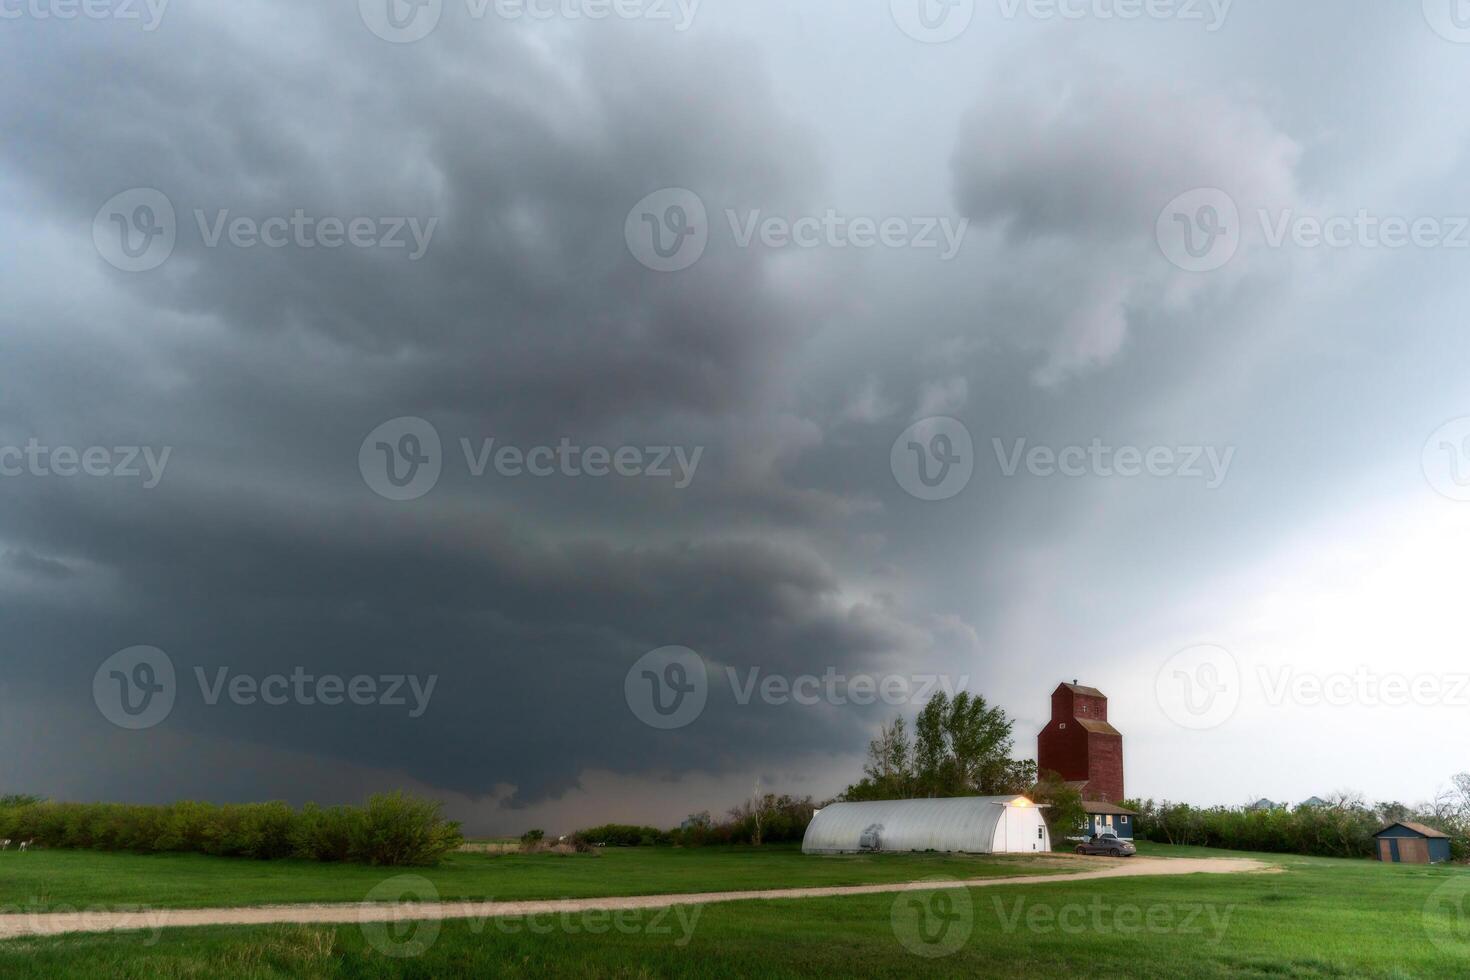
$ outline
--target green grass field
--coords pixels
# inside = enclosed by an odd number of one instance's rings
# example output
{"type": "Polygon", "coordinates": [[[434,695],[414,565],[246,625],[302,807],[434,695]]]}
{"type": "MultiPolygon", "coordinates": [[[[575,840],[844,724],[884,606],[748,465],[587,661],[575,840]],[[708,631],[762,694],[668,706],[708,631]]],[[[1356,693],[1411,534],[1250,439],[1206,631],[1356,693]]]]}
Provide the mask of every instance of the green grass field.
{"type": "Polygon", "coordinates": [[[932,875],[977,878],[1077,869],[1069,866],[1049,867],[1022,857],[926,855],[803,857],[794,844],[768,847],[652,848],[608,848],[589,855],[455,853],[433,869],[390,869],[289,860],[261,861],[193,855],[154,855],[58,850],[0,853],[0,907],[108,904],[135,904],[167,908],[362,901],[374,886],[398,873],[411,872],[430,879],[442,899],[546,899],[855,884],[918,880],[932,875]]]}
{"type": "MultiPolygon", "coordinates": [[[[401,937],[424,946],[419,955],[397,959],[380,953],[386,931],[371,936],[358,926],[176,929],[149,935],[82,936],[0,942],[0,977],[304,977],[605,976],[628,977],[820,976],[1185,977],[1463,977],[1470,974],[1470,870],[1384,865],[1372,862],[1255,855],[1284,866],[1284,873],[1041,883],[932,894],[876,895],[817,900],[740,902],[668,911],[573,916],[404,926],[401,937]]],[[[889,880],[956,872],[945,859],[883,855],[863,861],[806,857],[787,849],[709,851],[634,850],[588,859],[607,888],[625,874],[652,884],[680,871],[705,879],[677,890],[704,890],[775,873],[789,886],[797,878],[889,880]]],[[[563,895],[584,894],[595,882],[565,858],[535,857],[543,868],[503,864],[528,887],[563,895]]],[[[1145,847],[1154,856],[1241,856],[1230,852],[1145,847]]],[[[7,892],[14,894],[8,863],[0,874],[7,892]]],[[[134,887],[155,872],[133,870],[134,887]]]]}

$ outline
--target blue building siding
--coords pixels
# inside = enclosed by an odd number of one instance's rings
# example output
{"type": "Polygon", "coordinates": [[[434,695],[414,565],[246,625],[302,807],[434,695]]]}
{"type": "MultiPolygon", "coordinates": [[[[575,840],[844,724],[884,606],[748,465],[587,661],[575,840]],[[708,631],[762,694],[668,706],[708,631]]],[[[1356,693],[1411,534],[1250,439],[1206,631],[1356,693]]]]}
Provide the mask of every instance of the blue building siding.
{"type": "Polygon", "coordinates": [[[1087,814],[1087,831],[1089,835],[1111,833],[1122,839],[1132,840],[1134,836],[1133,829],[1133,818],[1128,815],[1115,815],[1087,814]]]}

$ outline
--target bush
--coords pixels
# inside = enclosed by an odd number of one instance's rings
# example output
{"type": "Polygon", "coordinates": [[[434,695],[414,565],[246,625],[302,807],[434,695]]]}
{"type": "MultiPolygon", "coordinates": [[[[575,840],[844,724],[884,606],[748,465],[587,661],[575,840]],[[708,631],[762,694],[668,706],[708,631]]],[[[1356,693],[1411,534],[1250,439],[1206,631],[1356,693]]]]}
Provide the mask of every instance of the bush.
{"type": "Polygon", "coordinates": [[[353,860],[376,865],[427,865],[436,863],[441,857],[464,842],[457,823],[446,822],[442,816],[442,805],[437,802],[417,799],[400,793],[371,796],[366,809],[362,837],[353,850],[353,860]]]}
{"type": "Polygon", "coordinates": [[[670,835],[653,827],[615,824],[608,824],[579,831],[572,835],[573,842],[594,846],[647,846],[666,845],[671,843],[670,835]]]}
{"type": "Polygon", "coordinates": [[[322,808],[309,803],[296,820],[292,833],[293,852],[299,856],[325,862],[349,862],[354,860],[354,843],[363,837],[364,815],[360,808],[341,806],[322,808]]]}
{"type": "Polygon", "coordinates": [[[265,860],[294,857],[325,861],[347,861],[383,865],[428,865],[463,843],[457,823],[444,821],[439,804],[396,794],[372,797],[366,807],[307,807],[297,812],[282,802],[218,805],[187,800],[160,806],[98,803],[59,803],[27,798],[12,803],[13,797],[0,798],[0,838],[33,842],[44,847],[117,851],[194,853],[265,860]]]}
{"type": "Polygon", "coordinates": [[[579,830],[568,841],[581,850],[597,847],[658,846],[687,846],[801,842],[816,806],[809,797],[798,798],[787,795],[766,794],[731,810],[724,821],[715,824],[706,813],[692,815],[682,827],[665,832],[649,826],[610,824],[579,830]]]}
{"type": "MultiPolygon", "coordinates": [[[[1377,850],[1373,834],[1388,822],[1382,813],[1355,803],[1287,809],[1246,810],[1220,807],[1198,808],[1189,805],[1146,801],[1125,801],[1125,805],[1138,812],[1134,829],[1136,839],[1228,849],[1332,857],[1372,857],[1377,850]]],[[[1423,814],[1409,818],[1432,824],[1440,822],[1431,816],[1423,814]]],[[[1452,847],[1457,836],[1453,828],[1443,828],[1452,834],[1452,847]]]]}

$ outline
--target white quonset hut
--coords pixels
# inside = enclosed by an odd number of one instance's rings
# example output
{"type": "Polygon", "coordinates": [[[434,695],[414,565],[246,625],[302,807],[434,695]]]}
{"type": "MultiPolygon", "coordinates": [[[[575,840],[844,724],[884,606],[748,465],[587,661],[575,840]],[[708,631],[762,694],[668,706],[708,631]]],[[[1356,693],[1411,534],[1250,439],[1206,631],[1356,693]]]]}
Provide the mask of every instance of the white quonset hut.
{"type": "Polygon", "coordinates": [[[866,851],[927,851],[977,853],[1043,853],[1050,850],[1049,834],[1040,809],[1024,796],[993,796],[834,803],[817,811],[807,829],[802,846],[803,853],[850,853],[866,851]]]}

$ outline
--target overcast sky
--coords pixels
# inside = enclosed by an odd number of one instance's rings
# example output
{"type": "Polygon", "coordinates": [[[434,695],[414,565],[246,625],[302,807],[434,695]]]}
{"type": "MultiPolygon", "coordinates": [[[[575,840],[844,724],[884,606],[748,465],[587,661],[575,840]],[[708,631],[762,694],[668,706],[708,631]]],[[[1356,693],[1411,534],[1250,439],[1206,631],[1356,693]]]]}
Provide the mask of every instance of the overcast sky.
{"type": "Polygon", "coordinates": [[[1075,678],[1104,690],[1124,742],[1128,795],[1227,804],[1359,790],[1372,799],[1424,800],[1462,769],[1470,699],[1470,373],[1467,364],[1470,37],[1449,0],[1410,2],[879,0],[477,0],[278,2],[0,0],[0,788],[70,799],[351,801],[396,786],[440,797],[476,833],[632,820],[668,824],[763,789],[828,797],[858,776],[866,741],[886,718],[912,715],[936,682],[979,692],[1017,718],[1017,757],[1031,757],[1056,683],[1075,678]]]}

